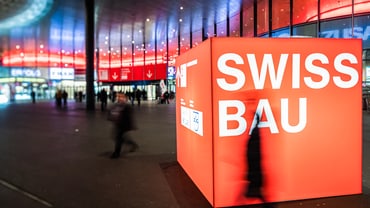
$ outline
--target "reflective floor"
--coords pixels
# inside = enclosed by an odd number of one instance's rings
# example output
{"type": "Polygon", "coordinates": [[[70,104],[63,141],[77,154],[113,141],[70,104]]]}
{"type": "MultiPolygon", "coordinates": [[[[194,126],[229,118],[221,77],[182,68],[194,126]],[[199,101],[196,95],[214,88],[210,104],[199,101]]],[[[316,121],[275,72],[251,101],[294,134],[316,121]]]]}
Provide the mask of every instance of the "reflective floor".
{"type": "MultiPolygon", "coordinates": [[[[67,208],[98,207],[118,208],[126,207],[133,208],[137,207],[170,208],[207,208],[211,206],[195,186],[176,161],[175,103],[159,104],[155,102],[145,102],[139,107],[135,105],[135,113],[139,130],[130,134],[140,145],[139,151],[130,154],[125,150],[126,154],[118,160],[109,159],[113,146],[111,131],[111,123],[106,120],[106,112],[101,112],[98,104],[95,112],[86,112],[84,103],[76,103],[70,100],[67,107],[57,109],[52,101],[44,101],[33,104],[26,102],[7,105],[0,105],[0,208],[16,208],[56,207],[67,208]]],[[[311,208],[315,207],[334,208],[370,208],[370,112],[363,112],[363,194],[357,195],[277,203],[272,207],[285,208],[311,208]]],[[[247,207],[264,207],[261,205],[252,205],[247,207]]]]}

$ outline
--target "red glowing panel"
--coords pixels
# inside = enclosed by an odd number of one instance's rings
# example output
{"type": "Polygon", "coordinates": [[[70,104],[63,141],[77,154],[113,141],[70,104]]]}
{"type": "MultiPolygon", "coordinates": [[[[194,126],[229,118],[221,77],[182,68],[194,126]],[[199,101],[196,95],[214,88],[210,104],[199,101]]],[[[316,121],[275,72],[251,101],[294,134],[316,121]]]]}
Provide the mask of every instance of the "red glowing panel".
{"type": "MultiPolygon", "coordinates": [[[[294,0],[293,5],[293,24],[297,24],[314,21],[318,19],[318,0],[303,1],[299,0],[294,0]]],[[[320,10],[320,19],[324,19],[343,16],[352,14],[352,0],[340,0],[342,1],[334,0],[327,0],[325,1],[321,1],[320,10]]],[[[368,12],[370,9],[370,0],[355,0],[353,5],[354,7],[354,13],[356,14],[368,12]]]]}
{"type": "Polygon", "coordinates": [[[155,74],[156,72],[155,76],[157,80],[166,79],[167,79],[167,64],[158,64],[156,65],[155,66],[155,74]]]}
{"type": "Polygon", "coordinates": [[[213,149],[212,120],[211,77],[210,64],[211,60],[210,49],[210,41],[209,40],[185,53],[176,59],[177,77],[176,99],[177,145],[177,159],[184,169],[194,182],[210,203],[213,204],[214,199],[213,190],[213,157],[212,153],[213,149]]]}
{"type": "Polygon", "coordinates": [[[203,44],[179,57],[176,62],[177,72],[177,122],[178,160],[184,169],[214,207],[237,206],[262,202],[244,195],[250,188],[250,181],[246,177],[249,172],[247,158],[250,129],[255,125],[255,112],[261,116],[259,125],[261,133],[260,149],[263,184],[261,193],[269,201],[274,202],[354,194],[361,194],[362,122],[361,98],[362,52],[361,39],[301,39],[213,38],[203,44]],[[213,161],[213,165],[206,166],[205,160],[213,161]],[[204,178],[212,178],[212,184],[204,178]],[[207,55],[207,50],[211,55],[211,60],[207,55]]]}
{"type": "Polygon", "coordinates": [[[143,80],[144,78],[144,73],[143,75],[144,71],[143,66],[137,66],[133,67],[133,79],[136,80],[143,80]]]}
{"type": "Polygon", "coordinates": [[[46,66],[53,66],[57,65],[63,67],[73,67],[77,65],[81,67],[85,66],[85,58],[80,56],[74,58],[72,54],[67,55],[63,55],[56,53],[38,53],[26,52],[28,53],[21,52],[12,53],[4,54],[3,58],[3,62],[4,66],[14,67],[19,66],[17,67],[27,66],[25,67],[46,66]]]}

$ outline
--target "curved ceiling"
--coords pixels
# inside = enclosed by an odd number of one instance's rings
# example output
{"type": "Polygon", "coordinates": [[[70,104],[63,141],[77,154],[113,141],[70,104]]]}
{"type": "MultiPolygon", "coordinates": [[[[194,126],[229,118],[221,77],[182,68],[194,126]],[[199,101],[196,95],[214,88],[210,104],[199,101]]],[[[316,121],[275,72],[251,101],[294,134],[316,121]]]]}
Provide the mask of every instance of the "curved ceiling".
{"type": "MultiPolygon", "coordinates": [[[[133,50],[154,50],[155,43],[160,47],[165,47],[167,37],[170,41],[169,45],[174,44],[170,48],[176,51],[177,47],[178,32],[180,31],[181,36],[189,36],[190,31],[202,30],[203,23],[210,25],[226,19],[229,13],[230,16],[239,12],[242,0],[173,0],[169,1],[165,0],[95,0],[95,30],[96,48],[109,52],[114,50],[118,52],[118,48],[122,46],[121,50],[130,49],[131,45],[134,44],[133,50]]],[[[5,43],[8,39],[1,38],[0,47],[13,49],[17,44],[27,48],[27,44],[24,43],[30,38],[37,39],[35,45],[41,44],[45,47],[51,50],[72,50],[84,51],[85,27],[85,8],[84,1],[68,0],[2,0],[0,6],[0,36],[5,36],[12,39],[12,44],[5,43]],[[40,3],[45,2],[52,3],[50,11],[42,18],[37,22],[29,22],[29,25],[21,27],[19,20],[17,26],[12,26],[9,28],[1,28],[1,24],[3,24],[10,19],[22,14],[30,8],[35,2],[40,3]]],[[[189,47],[189,40],[185,40],[181,45],[189,47]]],[[[194,39],[201,39],[200,34],[194,34],[194,39]]],[[[254,0],[244,0],[245,2],[254,0]]]]}
{"type": "Polygon", "coordinates": [[[10,29],[14,27],[27,26],[36,21],[37,21],[48,13],[54,0],[4,0],[0,2],[0,30],[5,30],[10,29]]]}

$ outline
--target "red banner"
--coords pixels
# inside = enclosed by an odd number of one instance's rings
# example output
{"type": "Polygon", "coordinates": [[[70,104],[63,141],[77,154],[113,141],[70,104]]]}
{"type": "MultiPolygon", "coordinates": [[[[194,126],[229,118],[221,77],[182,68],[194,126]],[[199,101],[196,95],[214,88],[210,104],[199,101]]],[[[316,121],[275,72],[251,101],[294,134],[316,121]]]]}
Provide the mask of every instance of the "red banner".
{"type": "Polygon", "coordinates": [[[157,80],[166,79],[167,77],[166,64],[160,64],[158,65],[137,66],[133,67],[111,68],[100,68],[98,71],[98,81],[101,82],[119,82],[130,81],[153,80],[157,80]]]}

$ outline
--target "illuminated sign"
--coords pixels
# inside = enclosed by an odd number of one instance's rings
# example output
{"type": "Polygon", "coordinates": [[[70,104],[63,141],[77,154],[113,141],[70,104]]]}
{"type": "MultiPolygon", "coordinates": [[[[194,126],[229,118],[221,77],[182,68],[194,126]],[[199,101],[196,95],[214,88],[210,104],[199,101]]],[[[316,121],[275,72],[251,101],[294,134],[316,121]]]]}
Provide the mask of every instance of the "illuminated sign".
{"type": "Polygon", "coordinates": [[[261,134],[261,144],[263,175],[263,193],[268,201],[274,202],[354,194],[362,193],[362,110],[361,106],[362,56],[362,41],[358,39],[272,38],[211,38],[176,59],[176,85],[177,158],[181,165],[213,207],[225,207],[261,203],[258,199],[244,196],[251,182],[246,179],[248,167],[246,155],[248,151],[247,144],[253,127],[257,125],[256,114],[260,115],[259,127],[261,134]]]}
{"type": "Polygon", "coordinates": [[[41,71],[38,69],[26,69],[16,68],[12,68],[10,71],[10,75],[13,77],[41,77],[41,71]]]}
{"type": "Polygon", "coordinates": [[[348,38],[359,38],[365,41],[369,40],[370,34],[370,26],[365,26],[367,27],[354,27],[353,30],[353,36],[352,33],[352,28],[345,28],[341,30],[339,29],[324,31],[321,32],[321,36],[327,38],[341,38],[339,37],[348,38]]]}
{"type": "Polygon", "coordinates": [[[98,81],[103,82],[116,82],[129,81],[152,80],[157,80],[166,79],[166,64],[157,64],[155,65],[136,66],[132,67],[119,67],[113,68],[115,67],[107,68],[99,68],[98,71],[99,76],[98,77],[98,81]]]}
{"type": "Polygon", "coordinates": [[[72,68],[50,68],[49,74],[50,78],[50,79],[55,80],[74,80],[74,69],[72,68]]]}
{"type": "Polygon", "coordinates": [[[108,69],[102,69],[98,71],[99,75],[100,76],[98,76],[100,81],[104,81],[109,79],[108,73],[108,69]]]}
{"type": "Polygon", "coordinates": [[[122,68],[121,71],[121,79],[124,80],[129,80],[129,75],[131,72],[130,68],[122,68]]]}
{"type": "Polygon", "coordinates": [[[169,66],[167,69],[167,79],[175,79],[176,73],[176,68],[173,66],[169,66]]]}
{"type": "Polygon", "coordinates": [[[19,82],[30,82],[41,83],[45,83],[46,81],[45,79],[41,78],[37,78],[21,77],[16,77],[18,78],[13,77],[11,78],[0,78],[0,83],[4,83],[19,82]]]}
{"type": "MultiPolygon", "coordinates": [[[[348,28],[328,30],[324,30],[320,32],[320,37],[327,38],[357,38],[361,39],[366,42],[370,39],[370,26],[366,26],[364,27],[354,27],[353,30],[353,36],[352,33],[352,28],[348,28]]],[[[276,38],[277,37],[290,37],[289,31],[288,30],[284,30],[280,32],[279,31],[275,33],[276,38]]]]}

